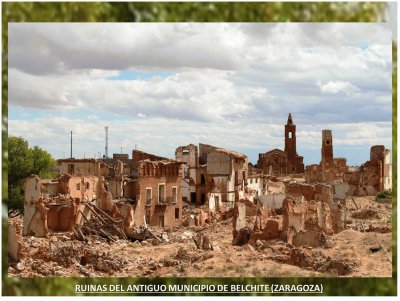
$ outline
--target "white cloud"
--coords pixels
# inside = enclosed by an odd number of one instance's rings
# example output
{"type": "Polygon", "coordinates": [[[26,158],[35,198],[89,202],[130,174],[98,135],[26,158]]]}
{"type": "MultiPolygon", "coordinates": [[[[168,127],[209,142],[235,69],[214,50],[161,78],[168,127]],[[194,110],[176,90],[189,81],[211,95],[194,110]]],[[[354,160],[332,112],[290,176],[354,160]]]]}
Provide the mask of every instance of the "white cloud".
{"type": "Polygon", "coordinates": [[[321,92],[323,93],[334,94],[343,93],[349,96],[355,93],[360,91],[361,90],[357,87],[348,82],[338,80],[340,81],[330,81],[324,84],[320,81],[317,81],[316,85],[319,87],[321,92]]]}
{"type": "Polygon", "coordinates": [[[92,137],[78,144],[88,153],[102,150],[103,133],[97,131],[107,123],[119,148],[131,149],[133,144],[143,145],[145,150],[166,155],[164,151],[186,143],[207,142],[256,154],[274,147],[282,147],[283,124],[286,120],[288,112],[292,113],[303,141],[299,147],[319,155],[320,128],[331,127],[338,133],[335,137],[338,147],[363,147],[368,150],[368,143],[386,143],[391,140],[391,131],[381,124],[391,124],[391,73],[392,69],[391,36],[387,23],[277,23],[148,23],[144,24],[64,23],[11,23],[9,27],[9,97],[10,113],[18,106],[19,115],[11,119],[9,125],[10,134],[18,133],[44,145],[57,140],[51,147],[60,157],[60,149],[65,149],[64,132],[73,129],[77,137],[92,137]],[[341,124],[345,124],[347,133],[336,127],[341,124]],[[22,115],[22,109],[30,113],[28,118],[22,115]],[[367,128],[371,137],[361,135],[367,128]],[[90,116],[81,121],[82,113],[90,116]]]}

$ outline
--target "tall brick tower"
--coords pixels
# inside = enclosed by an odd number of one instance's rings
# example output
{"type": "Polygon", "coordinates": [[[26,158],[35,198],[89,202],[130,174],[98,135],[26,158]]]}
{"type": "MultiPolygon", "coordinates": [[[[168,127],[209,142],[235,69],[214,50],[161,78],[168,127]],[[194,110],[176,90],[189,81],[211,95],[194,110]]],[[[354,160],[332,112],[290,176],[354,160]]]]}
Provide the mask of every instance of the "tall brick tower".
{"type": "Polygon", "coordinates": [[[327,130],[322,130],[322,137],[321,156],[322,178],[323,182],[330,182],[334,180],[332,178],[331,180],[331,175],[329,175],[330,171],[334,166],[333,153],[333,147],[332,132],[333,131],[325,129],[327,130]]]}
{"type": "Polygon", "coordinates": [[[328,164],[329,166],[333,166],[333,148],[332,131],[330,130],[323,130],[322,133],[322,139],[321,156],[322,162],[328,164]]]}
{"type": "Polygon", "coordinates": [[[292,113],[289,113],[287,123],[285,126],[285,146],[284,151],[287,155],[288,167],[288,172],[292,172],[296,171],[296,158],[297,154],[296,147],[296,126],[293,121],[291,114],[292,113]]]}

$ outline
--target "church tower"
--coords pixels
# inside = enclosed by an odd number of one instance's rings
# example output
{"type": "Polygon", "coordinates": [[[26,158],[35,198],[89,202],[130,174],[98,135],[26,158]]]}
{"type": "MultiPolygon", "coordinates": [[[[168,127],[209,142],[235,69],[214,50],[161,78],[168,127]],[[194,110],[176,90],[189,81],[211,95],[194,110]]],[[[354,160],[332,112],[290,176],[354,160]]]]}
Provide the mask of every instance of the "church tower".
{"type": "Polygon", "coordinates": [[[321,164],[322,178],[322,182],[330,184],[333,184],[335,175],[334,174],[334,167],[333,150],[333,146],[332,131],[327,129],[326,130],[322,130],[322,135],[321,158],[321,164]]]}
{"type": "Polygon", "coordinates": [[[290,164],[295,165],[296,155],[297,155],[296,146],[296,126],[293,121],[291,114],[292,113],[289,113],[287,123],[285,126],[285,146],[284,151],[287,155],[288,161],[290,164]]]}
{"type": "Polygon", "coordinates": [[[321,154],[321,158],[322,164],[326,166],[328,168],[332,167],[334,163],[333,160],[333,146],[332,131],[327,129],[322,131],[322,139],[321,154]]]}

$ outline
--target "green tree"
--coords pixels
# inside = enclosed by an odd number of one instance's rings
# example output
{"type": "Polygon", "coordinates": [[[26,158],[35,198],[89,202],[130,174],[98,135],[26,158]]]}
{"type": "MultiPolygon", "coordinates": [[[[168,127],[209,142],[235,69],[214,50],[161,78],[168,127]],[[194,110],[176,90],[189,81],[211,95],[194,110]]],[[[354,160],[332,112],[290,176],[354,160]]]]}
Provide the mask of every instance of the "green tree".
{"type": "Polygon", "coordinates": [[[8,174],[9,186],[15,186],[21,184],[21,180],[22,180],[30,175],[33,169],[33,157],[32,150],[30,149],[27,141],[21,137],[10,136],[8,139],[8,174]]]}
{"type": "Polygon", "coordinates": [[[23,209],[23,180],[33,173],[43,178],[53,178],[55,175],[54,169],[55,165],[55,161],[51,154],[37,146],[30,148],[28,143],[24,138],[20,137],[10,136],[8,139],[8,161],[9,165],[8,172],[8,203],[9,209],[23,209]]]}
{"type": "Polygon", "coordinates": [[[55,174],[54,168],[56,163],[54,159],[50,153],[44,150],[37,146],[34,146],[32,150],[33,160],[33,167],[31,173],[37,175],[41,178],[51,178],[55,177],[56,173],[55,174]]]}

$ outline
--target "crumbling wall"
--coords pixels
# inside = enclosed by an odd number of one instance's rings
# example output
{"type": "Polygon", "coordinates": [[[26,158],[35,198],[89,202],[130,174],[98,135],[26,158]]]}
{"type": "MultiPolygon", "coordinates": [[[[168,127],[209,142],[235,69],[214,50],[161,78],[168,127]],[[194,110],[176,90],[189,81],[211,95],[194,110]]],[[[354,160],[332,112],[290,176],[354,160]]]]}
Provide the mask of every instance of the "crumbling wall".
{"type": "Polygon", "coordinates": [[[343,173],[343,181],[349,185],[349,195],[360,196],[370,196],[375,195],[380,191],[386,189],[391,189],[391,173],[390,152],[382,145],[371,146],[370,156],[370,160],[366,162],[357,169],[343,173]]]}
{"type": "Polygon", "coordinates": [[[347,198],[351,195],[350,193],[351,189],[349,183],[344,182],[342,183],[334,183],[333,187],[334,193],[333,197],[335,198],[333,199],[338,199],[343,200],[347,198]]]}
{"type": "Polygon", "coordinates": [[[63,159],[58,161],[60,168],[60,175],[67,174],[74,175],[91,176],[89,175],[98,176],[108,176],[108,167],[102,162],[95,159],[63,159]]]}
{"type": "Polygon", "coordinates": [[[199,164],[203,165],[209,163],[207,162],[208,158],[208,154],[216,149],[217,147],[205,144],[199,143],[199,164]]]}
{"type": "Polygon", "coordinates": [[[135,165],[139,164],[139,161],[145,160],[156,161],[164,160],[168,160],[168,159],[163,157],[148,153],[138,150],[133,150],[132,153],[132,160],[135,165]]]}
{"type": "Polygon", "coordinates": [[[146,161],[140,161],[140,174],[138,182],[139,192],[139,197],[134,215],[136,226],[143,225],[146,217],[150,226],[158,226],[170,228],[180,225],[182,220],[182,196],[181,183],[182,177],[180,163],[172,160],[160,161],[146,161]],[[149,203],[146,199],[147,190],[151,191],[151,200],[149,203]],[[160,186],[165,187],[160,189],[162,189],[165,197],[159,196],[160,186]],[[176,191],[176,198],[173,200],[173,191],[176,191]]]}
{"type": "Polygon", "coordinates": [[[321,165],[315,164],[311,164],[313,165],[308,165],[306,166],[305,177],[306,182],[311,183],[315,183],[321,181],[322,177],[322,172],[321,165]]]}
{"type": "Polygon", "coordinates": [[[31,231],[31,227],[36,228],[37,223],[41,224],[40,219],[37,214],[37,210],[36,206],[40,197],[41,193],[40,188],[41,188],[40,179],[37,175],[32,175],[24,181],[24,223],[23,234],[26,235],[31,231]]]}
{"type": "Polygon", "coordinates": [[[317,183],[315,182],[330,184],[332,185],[336,180],[340,180],[344,177],[342,176],[349,171],[349,167],[347,165],[347,159],[343,158],[333,158],[333,139],[331,130],[326,129],[322,131],[321,160],[320,164],[318,165],[315,164],[306,166],[305,178],[307,183],[317,183]]]}
{"type": "Polygon", "coordinates": [[[12,220],[9,220],[8,225],[8,245],[7,247],[8,255],[12,258],[16,260],[21,260],[25,255],[25,251],[23,241],[22,233],[22,229],[18,223],[12,220]]]}
{"type": "Polygon", "coordinates": [[[307,205],[305,201],[304,197],[295,198],[291,197],[287,197],[283,203],[283,230],[288,230],[286,229],[293,228],[297,232],[305,228],[305,216],[307,212],[307,205]]]}
{"type": "Polygon", "coordinates": [[[113,155],[113,159],[116,160],[129,160],[129,154],[125,154],[119,153],[121,154],[117,153],[114,153],[113,155]]]}
{"type": "Polygon", "coordinates": [[[207,173],[210,175],[228,175],[230,174],[232,169],[231,163],[231,159],[228,155],[215,151],[213,151],[208,154],[207,161],[207,173]]]}
{"type": "Polygon", "coordinates": [[[259,154],[259,159],[257,163],[257,167],[262,169],[263,170],[265,174],[270,175],[279,176],[288,174],[287,173],[287,154],[281,150],[277,149],[272,149],[274,150],[269,151],[264,154],[259,154]]]}
{"type": "Polygon", "coordinates": [[[189,167],[190,168],[197,168],[199,164],[198,159],[198,150],[197,146],[193,144],[190,144],[186,146],[182,146],[178,147],[175,151],[175,159],[178,161],[185,162],[189,167]]]}
{"type": "Polygon", "coordinates": [[[70,231],[74,225],[81,222],[82,216],[79,216],[79,211],[86,211],[82,207],[82,202],[95,199],[98,195],[99,184],[98,177],[92,176],[78,176],[64,175],[55,180],[40,179],[36,176],[32,176],[27,178],[24,183],[24,226],[23,235],[34,235],[40,237],[47,236],[49,230],[58,231],[70,231]]]}
{"type": "Polygon", "coordinates": [[[234,208],[233,211],[233,217],[232,219],[233,229],[232,233],[233,237],[232,244],[235,245],[242,245],[246,244],[249,240],[251,232],[251,229],[247,227],[246,216],[246,205],[243,203],[236,203],[234,208]]]}
{"type": "Polygon", "coordinates": [[[347,165],[347,159],[345,158],[334,158],[334,163],[335,179],[341,179],[343,176],[343,174],[349,171],[349,167],[347,165]]]}

